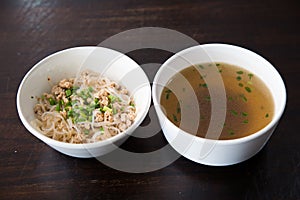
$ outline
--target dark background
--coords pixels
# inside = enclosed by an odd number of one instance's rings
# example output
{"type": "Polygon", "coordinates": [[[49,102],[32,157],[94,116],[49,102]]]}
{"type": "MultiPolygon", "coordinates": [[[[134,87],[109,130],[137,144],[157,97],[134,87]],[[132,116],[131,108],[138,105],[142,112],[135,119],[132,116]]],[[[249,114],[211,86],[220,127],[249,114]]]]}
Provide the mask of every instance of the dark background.
{"type": "MultiPolygon", "coordinates": [[[[53,0],[49,1],[31,0],[18,1],[14,0],[2,0],[0,6],[0,116],[0,199],[147,199],[300,199],[300,151],[299,118],[299,75],[300,41],[299,36],[300,6],[297,0],[277,1],[242,1],[238,0],[176,1],[149,0],[142,1],[116,0],[86,1],[82,0],[66,1],[53,0]],[[200,43],[220,42],[234,44],[250,49],[264,56],[274,65],[283,77],[288,91],[288,101],[284,115],[272,137],[262,151],[247,161],[230,167],[211,167],[197,164],[182,157],[167,167],[151,173],[134,174],[117,171],[106,166],[94,159],[78,159],[61,154],[46,145],[30,134],[23,126],[17,115],[15,100],[18,86],[26,72],[38,61],[54,52],[71,47],[90,45],[96,45],[107,38],[122,31],[146,26],[164,27],[184,33],[200,43]]],[[[139,139],[131,138],[121,147],[138,152],[150,148],[163,146],[166,142],[161,132],[148,143],[139,139]]],[[[151,62],[163,63],[171,54],[155,50],[143,51],[128,53],[134,59],[141,64],[151,62]]]]}

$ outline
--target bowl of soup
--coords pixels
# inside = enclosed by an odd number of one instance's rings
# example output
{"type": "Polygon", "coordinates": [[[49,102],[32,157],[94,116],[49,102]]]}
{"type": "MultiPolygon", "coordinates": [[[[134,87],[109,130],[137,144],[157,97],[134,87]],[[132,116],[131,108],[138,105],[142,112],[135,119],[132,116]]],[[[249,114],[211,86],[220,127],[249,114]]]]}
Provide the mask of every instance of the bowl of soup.
{"type": "Polygon", "coordinates": [[[166,61],[158,71],[154,79],[152,91],[153,102],[164,135],[172,147],[183,156],[198,163],[215,166],[224,166],[239,163],[252,157],[262,149],[271,136],[283,113],[286,102],[286,91],[284,83],[279,73],[268,61],[261,56],[251,51],[241,47],[225,44],[205,44],[186,49],[177,53],[166,61]]]}
{"type": "Polygon", "coordinates": [[[17,95],[17,108],[20,119],[28,131],[33,135],[51,147],[60,152],[70,156],[82,158],[97,157],[105,154],[115,149],[127,139],[132,132],[136,129],[146,116],[151,102],[151,88],[147,76],[139,65],[129,57],[121,53],[111,49],[93,46],[83,46],[63,50],[55,53],[43,59],[31,68],[25,76],[20,84],[17,95]]]}

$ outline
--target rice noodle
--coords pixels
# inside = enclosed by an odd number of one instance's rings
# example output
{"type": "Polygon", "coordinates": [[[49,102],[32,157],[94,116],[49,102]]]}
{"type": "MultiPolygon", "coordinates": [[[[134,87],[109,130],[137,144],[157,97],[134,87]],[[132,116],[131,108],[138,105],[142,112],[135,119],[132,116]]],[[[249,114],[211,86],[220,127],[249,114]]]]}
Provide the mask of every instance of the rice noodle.
{"type": "Polygon", "coordinates": [[[124,131],[132,124],[136,115],[135,110],[134,103],[132,99],[125,88],[112,81],[105,77],[100,76],[98,73],[86,70],[81,72],[79,77],[76,79],[71,78],[62,80],[52,87],[51,93],[45,93],[40,97],[37,98],[37,103],[34,108],[36,119],[31,123],[46,136],[59,141],[70,143],[91,143],[107,139],[124,131]]]}

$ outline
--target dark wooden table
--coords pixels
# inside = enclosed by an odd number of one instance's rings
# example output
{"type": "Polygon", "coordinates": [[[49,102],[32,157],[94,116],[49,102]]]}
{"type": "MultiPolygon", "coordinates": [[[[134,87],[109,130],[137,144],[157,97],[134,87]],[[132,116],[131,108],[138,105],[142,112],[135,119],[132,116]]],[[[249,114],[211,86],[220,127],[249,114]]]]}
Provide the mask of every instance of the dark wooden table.
{"type": "MultiPolygon", "coordinates": [[[[0,4],[0,93],[0,199],[203,199],[300,199],[300,170],[299,97],[300,69],[299,64],[300,52],[299,23],[300,19],[299,2],[295,0],[279,1],[265,1],[257,0],[244,2],[239,0],[165,1],[159,0],[141,1],[135,0],[93,1],[73,0],[63,1],[57,0],[45,1],[26,0],[22,1],[12,0],[2,0],[0,4]],[[107,38],[120,32],[135,28],[151,26],[168,28],[181,32],[201,43],[220,42],[234,44],[248,48],[262,55],[274,64],[285,80],[288,93],[287,107],[280,123],[270,140],[260,153],[245,162],[230,167],[211,167],[197,164],[182,157],[167,167],[154,172],[139,174],[121,172],[110,168],[95,159],[80,159],[66,156],[54,150],[30,134],[23,126],[17,114],[15,101],[18,85],[28,70],[41,59],[54,52],[71,47],[98,44],[107,38]]],[[[166,141],[160,131],[154,138],[145,140],[130,138],[121,148],[141,152],[164,145],[166,141]]],[[[127,53],[140,64],[153,62],[162,63],[172,54],[161,50],[145,49],[127,53]]]]}

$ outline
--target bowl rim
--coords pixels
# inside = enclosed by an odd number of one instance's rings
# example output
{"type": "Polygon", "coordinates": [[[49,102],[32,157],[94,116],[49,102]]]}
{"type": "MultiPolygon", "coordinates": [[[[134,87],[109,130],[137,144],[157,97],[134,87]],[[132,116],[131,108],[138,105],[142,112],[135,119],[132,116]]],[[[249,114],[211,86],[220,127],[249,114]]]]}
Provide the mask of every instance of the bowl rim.
{"type": "Polygon", "coordinates": [[[142,122],[146,116],[150,107],[151,101],[151,88],[149,80],[147,76],[144,71],[138,63],[128,56],[116,50],[104,47],[96,46],[76,46],[78,47],[73,47],[61,50],[53,53],[45,57],[39,61],[30,68],[26,73],[18,87],[16,98],[17,110],[19,116],[23,124],[29,132],[47,144],[51,146],[60,147],[68,149],[89,149],[98,148],[101,146],[105,146],[110,144],[114,144],[114,142],[118,141],[126,136],[130,136],[132,134],[128,131],[134,131],[142,122]],[[147,80],[147,82],[144,86],[148,91],[148,97],[146,101],[146,106],[143,110],[145,111],[140,115],[139,119],[135,120],[133,124],[129,128],[122,132],[114,136],[104,140],[92,143],[84,143],[80,144],[68,143],[52,139],[44,135],[38,131],[28,122],[23,114],[20,101],[20,97],[23,87],[27,80],[34,71],[39,68],[45,63],[49,60],[59,55],[73,51],[83,50],[88,51],[92,51],[95,49],[100,49],[104,51],[110,51],[119,54],[119,56],[124,56],[134,62],[141,70],[141,71],[147,80]]]}
{"type": "Polygon", "coordinates": [[[178,134],[182,134],[193,139],[200,141],[216,142],[223,145],[229,145],[248,142],[262,136],[262,135],[266,134],[268,130],[270,130],[275,127],[278,122],[283,114],[286,106],[287,97],[287,93],[285,85],[281,75],[271,63],[262,56],[246,48],[230,44],[220,43],[206,43],[208,44],[203,44],[190,47],[178,52],[165,61],[161,66],[157,72],[154,78],[152,88],[152,95],[153,101],[155,108],[159,111],[158,115],[162,114],[163,119],[168,121],[172,128],[178,130],[178,134]],[[284,91],[281,97],[283,103],[282,103],[270,122],[264,127],[258,131],[249,135],[242,137],[233,139],[221,140],[212,139],[200,137],[189,133],[181,129],[171,122],[162,111],[161,107],[159,102],[160,102],[159,97],[156,96],[157,90],[158,80],[163,74],[164,68],[169,65],[172,61],[178,57],[182,57],[186,54],[196,49],[202,48],[208,48],[210,47],[222,47],[234,49],[244,52],[248,54],[251,54],[261,59],[269,65],[271,70],[280,77],[280,83],[282,86],[284,91]]]}

